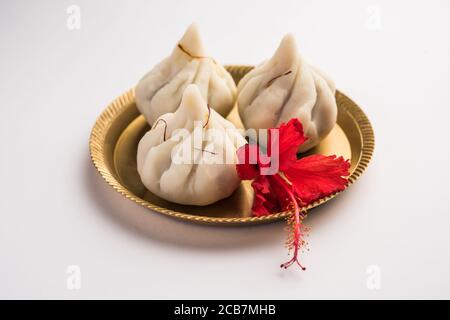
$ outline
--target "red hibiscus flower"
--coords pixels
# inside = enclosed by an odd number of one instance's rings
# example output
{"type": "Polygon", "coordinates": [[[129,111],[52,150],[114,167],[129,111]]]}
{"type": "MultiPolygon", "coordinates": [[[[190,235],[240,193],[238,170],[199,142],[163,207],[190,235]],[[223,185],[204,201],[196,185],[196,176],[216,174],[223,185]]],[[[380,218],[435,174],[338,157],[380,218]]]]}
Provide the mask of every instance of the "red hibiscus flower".
{"type": "Polygon", "coordinates": [[[239,177],[243,180],[253,180],[254,198],[251,212],[257,217],[288,210],[292,212],[289,221],[292,232],[287,242],[288,246],[293,252],[292,258],[280,266],[286,268],[295,263],[305,270],[298,260],[299,248],[304,245],[302,220],[305,216],[307,205],[319,199],[346,189],[350,165],[349,161],[337,156],[312,155],[297,159],[297,149],[308,139],[304,134],[302,125],[298,119],[294,118],[287,123],[268,130],[267,153],[262,152],[261,148],[255,144],[246,144],[237,150],[238,162],[236,166],[239,177]]]}

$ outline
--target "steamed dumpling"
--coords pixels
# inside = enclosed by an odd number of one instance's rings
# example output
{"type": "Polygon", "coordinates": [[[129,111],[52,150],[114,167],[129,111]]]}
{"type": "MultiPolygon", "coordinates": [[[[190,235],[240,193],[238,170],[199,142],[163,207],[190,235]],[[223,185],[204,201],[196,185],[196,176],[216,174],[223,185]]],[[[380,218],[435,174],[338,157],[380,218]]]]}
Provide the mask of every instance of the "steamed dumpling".
{"type": "Polygon", "coordinates": [[[230,74],[216,61],[206,55],[197,27],[194,23],[186,31],[184,35],[174,48],[170,56],[166,58],[157,65],[141,79],[136,88],[135,93],[137,107],[151,125],[163,114],[176,111],[180,103],[183,91],[190,84],[196,84],[202,96],[210,106],[223,116],[228,115],[236,100],[236,86],[230,74]]]}
{"type": "Polygon", "coordinates": [[[213,110],[209,109],[198,88],[194,85],[189,85],[184,92],[180,106],[174,113],[166,113],[159,118],[152,129],[144,135],[138,145],[137,162],[137,169],[143,183],[151,192],[160,197],[169,201],[186,205],[208,205],[231,195],[238,186],[240,182],[235,165],[237,161],[236,150],[246,142],[234,126],[213,110]]]}
{"type": "Polygon", "coordinates": [[[299,118],[303,125],[305,131],[305,135],[309,138],[305,144],[300,147],[299,151],[304,152],[318,144],[322,139],[326,137],[335,125],[337,116],[337,107],[335,99],[335,87],[333,83],[325,74],[308,64],[298,53],[296,42],[293,35],[289,34],[284,37],[272,58],[251,70],[238,84],[238,108],[241,119],[246,129],[265,129],[277,127],[293,118],[299,118]]]}

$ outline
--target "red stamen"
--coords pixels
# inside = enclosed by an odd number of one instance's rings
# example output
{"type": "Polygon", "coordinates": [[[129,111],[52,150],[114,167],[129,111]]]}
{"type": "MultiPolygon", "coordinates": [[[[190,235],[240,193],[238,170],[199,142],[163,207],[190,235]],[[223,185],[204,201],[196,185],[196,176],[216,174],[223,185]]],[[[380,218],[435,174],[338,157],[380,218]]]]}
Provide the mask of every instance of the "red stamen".
{"type": "Polygon", "coordinates": [[[292,192],[291,189],[285,180],[277,173],[274,177],[280,184],[285,190],[291,200],[293,207],[293,227],[292,225],[293,235],[292,243],[293,251],[293,257],[288,261],[279,266],[286,269],[291,266],[295,262],[302,270],[306,270],[306,268],[302,266],[298,260],[298,255],[299,249],[303,242],[302,238],[301,229],[300,209],[297,200],[295,196],[292,192]]]}

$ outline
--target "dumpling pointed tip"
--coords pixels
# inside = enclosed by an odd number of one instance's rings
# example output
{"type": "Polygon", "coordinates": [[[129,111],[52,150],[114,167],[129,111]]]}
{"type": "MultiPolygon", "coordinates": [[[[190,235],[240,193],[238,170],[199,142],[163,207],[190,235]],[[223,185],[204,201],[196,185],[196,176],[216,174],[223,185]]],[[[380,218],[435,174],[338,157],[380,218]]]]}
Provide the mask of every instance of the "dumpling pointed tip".
{"type": "Polygon", "coordinates": [[[292,33],[287,33],[282,39],[273,57],[273,58],[282,60],[289,60],[296,59],[298,55],[296,39],[292,33]]]}
{"type": "Polygon", "coordinates": [[[296,40],[293,34],[291,33],[287,33],[282,39],[280,46],[283,45],[295,45],[296,47],[296,40]]]}
{"type": "Polygon", "coordinates": [[[195,34],[199,34],[199,30],[198,25],[196,22],[192,22],[188,27],[185,32],[185,34],[191,34],[189,33],[195,34]]]}
{"type": "Polygon", "coordinates": [[[189,84],[185,89],[183,93],[183,99],[187,98],[188,97],[195,97],[197,96],[201,98],[200,92],[197,86],[198,85],[193,84],[189,84]]]}
{"type": "Polygon", "coordinates": [[[279,49],[286,51],[286,50],[293,51],[297,52],[297,43],[295,38],[293,34],[291,33],[287,33],[282,39],[279,46],[278,50],[281,50],[279,49]]]}
{"type": "Polygon", "coordinates": [[[196,23],[195,22],[190,25],[189,25],[180,41],[179,40],[179,45],[181,45],[186,52],[193,56],[200,56],[205,54],[203,45],[200,34],[199,29],[196,23]]]}
{"type": "Polygon", "coordinates": [[[183,108],[193,110],[200,110],[204,109],[208,110],[205,102],[198,87],[194,84],[189,84],[185,89],[183,93],[180,108],[183,108]]]}

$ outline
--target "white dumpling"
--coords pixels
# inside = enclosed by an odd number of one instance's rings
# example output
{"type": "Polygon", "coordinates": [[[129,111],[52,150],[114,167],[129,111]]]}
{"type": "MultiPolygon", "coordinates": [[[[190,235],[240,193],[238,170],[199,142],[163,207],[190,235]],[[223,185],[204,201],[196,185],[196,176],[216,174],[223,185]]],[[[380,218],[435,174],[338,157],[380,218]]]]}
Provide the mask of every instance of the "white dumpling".
{"type": "Polygon", "coordinates": [[[212,109],[209,109],[196,85],[189,85],[184,92],[180,106],[174,113],[167,113],[163,115],[155,122],[155,126],[143,136],[138,146],[137,161],[137,169],[143,183],[153,194],[172,202],[187,205],[208,205],[231,195],[240,183],[236,168],[237,157],[236,150],[247,142],[234,126],[212,109]]]}
{"type": "Polygon", "coordinates": [[[158,64],[140,80],[135,89],[136,103],[139,110],[151,125],[163,114],[176,111],[180,103],[183,91],[190,84],[197,84],[202,96],[210,106],[223,116],[228,115],[234,105],[236,97],[236,86],[230,74],[216,61],[206,55],[196,24],[192,24],[186,31],[184,35],[174,48],[170,56],[166,58],[158,64]]]}
{"type": "Polygon", "coordinates": [[[288,34],[282,39],[281,43],[272,58],[256,67],[243,77],[238,86],[238,96],[237,100],[240,117],[246,129],[265,129],[277,127],[293,118],[299,118],[304,127],[305,135],[309,138],[305,144],[300,147],[299,151],[304,152],[318,144],[322,139],[326,137],[335,125],[337,117],[337,107],[335,99],[335,85],[325,74],[308,64],[298,53],[296,42],[292,34],[288,34]]]}

